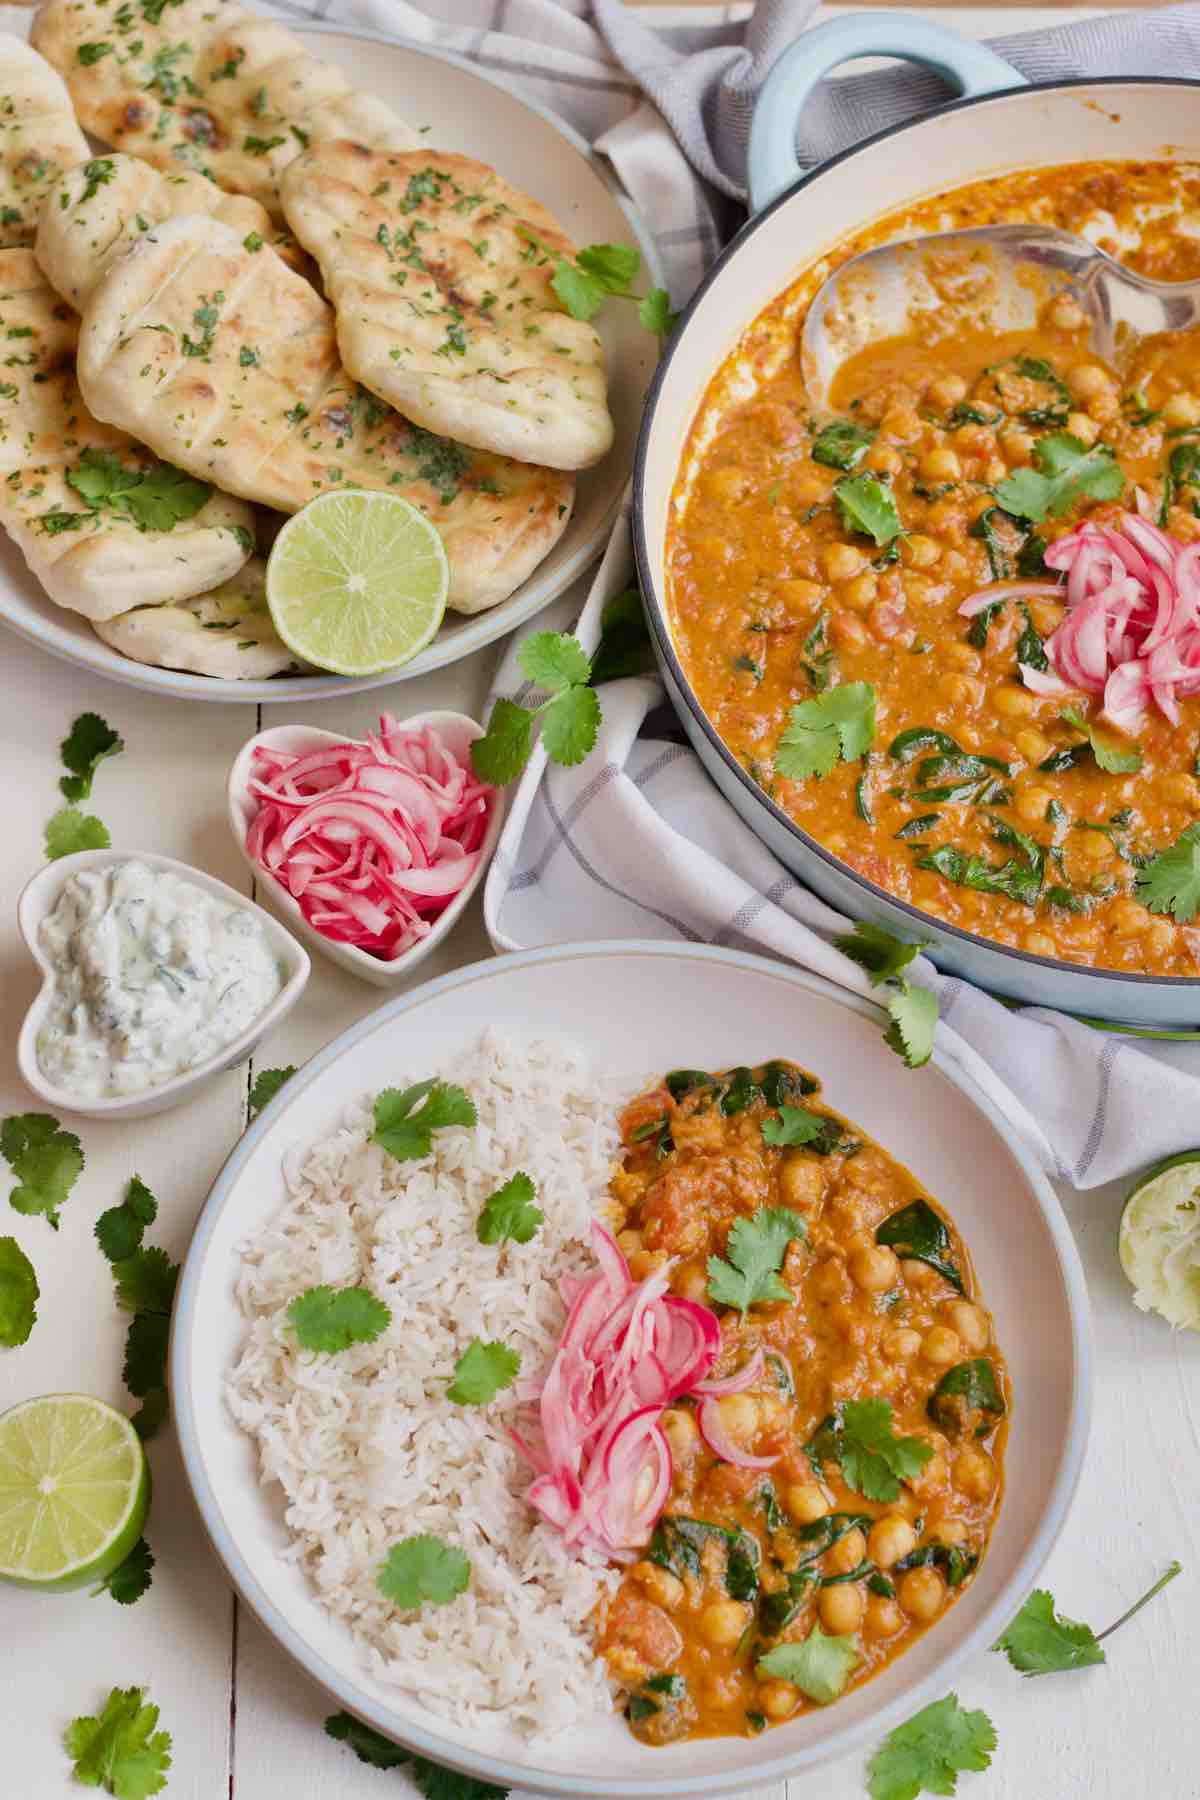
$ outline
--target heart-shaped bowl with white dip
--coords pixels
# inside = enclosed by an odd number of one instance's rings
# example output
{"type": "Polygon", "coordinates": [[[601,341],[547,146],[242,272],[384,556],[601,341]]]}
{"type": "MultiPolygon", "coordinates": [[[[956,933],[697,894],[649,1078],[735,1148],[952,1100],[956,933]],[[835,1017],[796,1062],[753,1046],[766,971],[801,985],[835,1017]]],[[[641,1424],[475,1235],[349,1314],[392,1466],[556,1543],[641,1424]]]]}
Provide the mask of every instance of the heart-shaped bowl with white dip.
{"type": "Polygon", "coordinates": [[[289,1013],[305,987],[312,966],[305,950],[277,920],[245,895],[199,869],[167,856],[108,848],[77,853],[50,862],[29,881],[18,900],[18,926],[25,943],[42,976],[42,984],[25,1017],[18,1039],[17,1056],[21,1076],[29,1088],[50,1106],[99,1119],[142,1117],[180,1105],[211,1077],[246,1060],[264,1035],[289,1013]],[[42,926],[54,912],[70,880],[80,874],[130,863],[144,865],[152,875],[167,875],[187,883],[213,899],[250,916],[277,963],[281,986],[245,1027],[201,1059],[160,1081],[128,1092],[109,1094],[82,1093],[52,1078],[43,1068],[38,1043],[52,1011],[60,972],[43,941],[42,926]]]}
{"type": "MultiPolygon", "coordinates": [[[[493,788],[486,830],[475,854],[475,865],[463,886],[431,922],[427,934],[391,960],[330,937],[311,924],[288,887],[250,853],[247,842],[259,805],[253,786],[254,761],[260,750],[303,756],[336,745],[361,743],[347,735],[304,725],[284,725],[265,730],[248,739],[232,766],[227,788],[230,825],[238,848],[261,885],[263,894],[296,934],[349,972],[378,987],[389,988],[406,979],[455,926],[472,899],[494,854],[504,820],[505,790],[493,788]]],[[[393,723],[397,733],[434,729],[447,750],[460,762],[468,761],[471,743],[484,735],[483,728],[465,714],[439,710],[418,714],[393,723]]]]}

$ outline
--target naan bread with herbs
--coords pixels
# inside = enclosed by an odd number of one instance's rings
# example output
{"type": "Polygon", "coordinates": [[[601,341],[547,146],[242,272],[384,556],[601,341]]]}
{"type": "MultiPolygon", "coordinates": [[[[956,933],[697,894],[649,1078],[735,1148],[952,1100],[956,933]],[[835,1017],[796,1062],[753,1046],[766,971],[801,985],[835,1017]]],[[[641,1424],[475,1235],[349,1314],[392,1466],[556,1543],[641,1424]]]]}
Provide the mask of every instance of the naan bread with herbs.
{"type": "Polygon", "coordinates": [[[264,250],[249,252],[234,230],[208,215],[171,219],[142,236],[99,280],[83,313],[78,370],[89,408],[201,480],[288,514],[297,511],[316,494],[339,484],[387,489],[409,500],[431,519],[443,536],[451,568],[449,606],[469,614],[498,603],[519,587],[561,536],[571,512],[574,482],[569,474],[465,448],[415,426],[350,380],[338,356],[332,310],[309,284],[264,250]]]}
{"type": "Polygon", "coordinates": [[[283,673],[300,671],[302,665],[276,634],[265,595],[265,562],[255,557],[239,573],[210,592],[175,604],[139,607],[108,621],[93,623],[97,635],[112,648],[140,663],[228,680],[266,679],[283,673]]]}
{"type": "Polygon", "coordinates": [[[311,54],[304,42],[276,21],[244,10],[231,0],[44,0],[33,21],[32,42],[66,81],[81,124],[104,143],[139,156],[166,172],[189,170],[207,176],[223,189],[255,198],[276,218],[280,215],[278,184],[284,168],[313,141],[350,134],[366,142],[404,148],[420,140],[382,101],[354,91],[339,69],[311,54]]]}
{"type": "Polygon", "coordinates": [[[595,328],[566,314],[550,284],[560,256],[573,257],[574,247],[544,206],[506,183],[491,167],[464,156],[427,150],[396,154],[344,139],[315,145],[286,170],[281,190],[285,216],[299,240],[318,262],[326,294],[336,310],[339,348],[349,373],[418,424],[466,444],[557,468],[580,469],[597,462],[612,445],[613,428],[607,405],[604,353],[595,328]]]}
{"type": "Polygon", "coordinates": [[[0,244],[32,243],[43,199],[59,174],[89,155],[87,142],[77,122],[66,85],[56,70],[21,38],[0,33],[0,244]]]}
{"type": "Polygon", "coordinates": [[[144,603],[184,599],[215,586],[237,573],[253,550],[253,515],[249,506],[160,463],[148,450],[90,415],[77,387],[74,364],[78,319],[65,302],[49,287],[30,248],[0,249],[0,521],[53,601],[96,622],[144,603]]]}

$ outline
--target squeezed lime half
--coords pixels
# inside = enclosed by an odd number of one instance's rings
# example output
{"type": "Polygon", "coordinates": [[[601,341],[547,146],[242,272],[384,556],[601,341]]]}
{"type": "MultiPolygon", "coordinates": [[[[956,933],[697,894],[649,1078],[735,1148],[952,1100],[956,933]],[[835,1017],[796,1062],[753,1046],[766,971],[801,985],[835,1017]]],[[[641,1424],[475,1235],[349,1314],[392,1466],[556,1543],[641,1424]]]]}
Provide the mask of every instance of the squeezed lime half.
{"type": "Polygon", "coordinates": [[[1134,1289],[1134,1301],[1140,1308],[1157,1312],[1176,1328],[1200,1330],[1200,1150],[1192,1150],[1166,1159],[1143,1175],[1126,1200],[1120,1224],[1119,1252],[1122,1265],[1134,1289]]]}

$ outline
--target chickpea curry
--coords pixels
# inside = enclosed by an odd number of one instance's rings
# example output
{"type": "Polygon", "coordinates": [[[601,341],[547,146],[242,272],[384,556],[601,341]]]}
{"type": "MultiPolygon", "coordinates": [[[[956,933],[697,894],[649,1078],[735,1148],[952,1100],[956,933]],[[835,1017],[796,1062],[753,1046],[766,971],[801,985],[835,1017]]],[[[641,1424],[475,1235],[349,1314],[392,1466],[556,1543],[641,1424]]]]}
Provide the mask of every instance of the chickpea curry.
{"type": "Polygon", "coordinates": [[[626,1571],[601,1623],[600,1648],[627,1693],[627,1717],[636,1736],[655,1745],[692,1736],[757,1733],[868,1679],[937,1620],[971,1580],[986,1549],[1002,1495],[1009,1379],[965,1247],[952,1224],[903,1166],[817,1099],[818,1082],[794,1065],[780,1061],[718,1074],[679,1069],[629,1104],[621,1118],[624,1161],[610,1183],[618,1240],[637,1279],[667,1266],[673,1292],[716,1309],[722,1335],[713,1396],[678,1402],[663,1417],[673,1465],[669,1497],[644,1553],[626,1571]],[[747,1366],[757,1370],[750,1386],[735,1379],[747,1366]]]}
{"type": "Polygon", "coordinates": [[[837,371],[833,420],[812,418],[798,349],[806,311],[822,281],[845,259],[894,238],[1018,220],[1081,232],[1142,275],[1164,280],[1200,278],[1200,164],[1078,164],[976,183],[893,214],[838,246],[752,324],[710,386],[693,426],[674,494],[667,546],[668,601],[677,653],[698,699],[730,750],[772,799],[821,845],[879,888],[959,928],[1039,956],[1162,976],[1200,976],[1200,691],[1147,709],[1134,728],[1113,728],[1108,695],[1045,680],[1047,642],[1069,611],[1052,548],[1083,524],[1108,525],[1136,510],[1181,549],[1200,540],[1200,331],[1142,340],[1117,370],[1089,352],[1087,320],[1066,292],[1047,297],[1035,328],[1019,333],[984,330],[969,288],[906,336],[866,345],[837,371]],[[996,598],[968,617],[959,609],[994,583],[996,598]]]}

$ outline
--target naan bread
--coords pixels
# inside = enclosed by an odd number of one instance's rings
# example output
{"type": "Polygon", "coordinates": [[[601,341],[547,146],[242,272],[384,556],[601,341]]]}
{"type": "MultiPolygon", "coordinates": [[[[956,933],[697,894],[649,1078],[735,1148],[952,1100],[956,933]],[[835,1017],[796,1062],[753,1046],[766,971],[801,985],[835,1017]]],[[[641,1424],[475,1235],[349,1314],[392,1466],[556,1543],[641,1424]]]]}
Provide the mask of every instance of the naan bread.
{"type": "Polygon", "coordinates": [[[290,514],[338,482],[397,492],[428,515],[443,535],[451,570],[449,605],[468,614],[495,604],[518,588],[563,533],[571,508],[574,484],[568,474],[469,450],[415,427],[349,379],[338,358],[332,310],[305,281],[265,251],[249,253],[235,232],[210,216],[174,218],[144,235],[99,281],[83,314],[79,351],[80,384],[92,412],[149,444],[160,456],[223,489],[290,514]]]}
{"type": "Polygon", "coordinates": [[[559,256],[574,256],[574,247],[541,204],[508,185],[487,164],[444,152],[387,153],[348,140],[318,144],[289,166],[280,189],[288,223],[319,265],[326,294],[336,310],[339,348],[349,373],[423,427],[479,448],[568,470],[591,466],[610,448],[614,431],[607,407],[603,348],[593,326],[566,315],[550,284],[559,256]]]}
{"type": "Polygon", "coordinates": [[[32,242],[44,196],[59,174],[88,156],[88,144],[76,121],[69,94],[61,76],[23,39],[0,33],[0,243],[12,245],[32,242]]]}
{"type": "Polygon", "coordinates": [[[265,597],[265,562],[254,558],[235,576],[211,592],[177,604],[139,607],[106,622],[94,622],[95,633],[107,644],[133,660],[156,667],[192,672],[224,680],[266,679],[281,673],[300,671],[302,665],[276,634],[265,597]]]}
{"type": "MultiPolygon", "coordinates": [[[[214,491],[170,529],[140,529],[134,514],[121,501],[91,507],[86,496],[103,470],[127,483],[137,471],[155,472],[160,466],[144,448],[89,416],[74,379],[77,318],[46,282],[30,249],[0,250],[0,384],[0,523],[19,546],[27,563],[54,601],[95,621],[109,618],[141,604],[186,598],[215,586],[240,570],[253,548],[253,513],[247,505],[214,491]]],[[[201,496],[192,483],[177,491],[173,510],[187,512],[201,496]]]]}
{"type": "Polygon", "coordinates": [[[289,234],[279,232],[263,207],[248,197],[228,194],[203,177],[182,171],[166,175],[135,156],[116,154],[91,159],[69,171],[54,186],[36,232],[35,253],[45,275],[56,290],[80,312],[101,274],[150,228],[175,215],[209,213],[228,225],[244,239],[262,238],[289,262],[311,265],[289,234]]]}
{"type": "Polygon", "coordinates": [[[404,149],[420,140],[381,100],[353,92],[340,70],[315,58],[300,39],[275,21],[246,11],[231,0],[56,0],[45,0],[32,23],[32,43],[65,78],[81,124],[105,143],[136,154],[168,173],[188,169],[209,177],[221,188],[255,198],[275,216],[279,216],[278,181],[285,167],[312,141],[350,135],[367,142],[404,149]]]}

